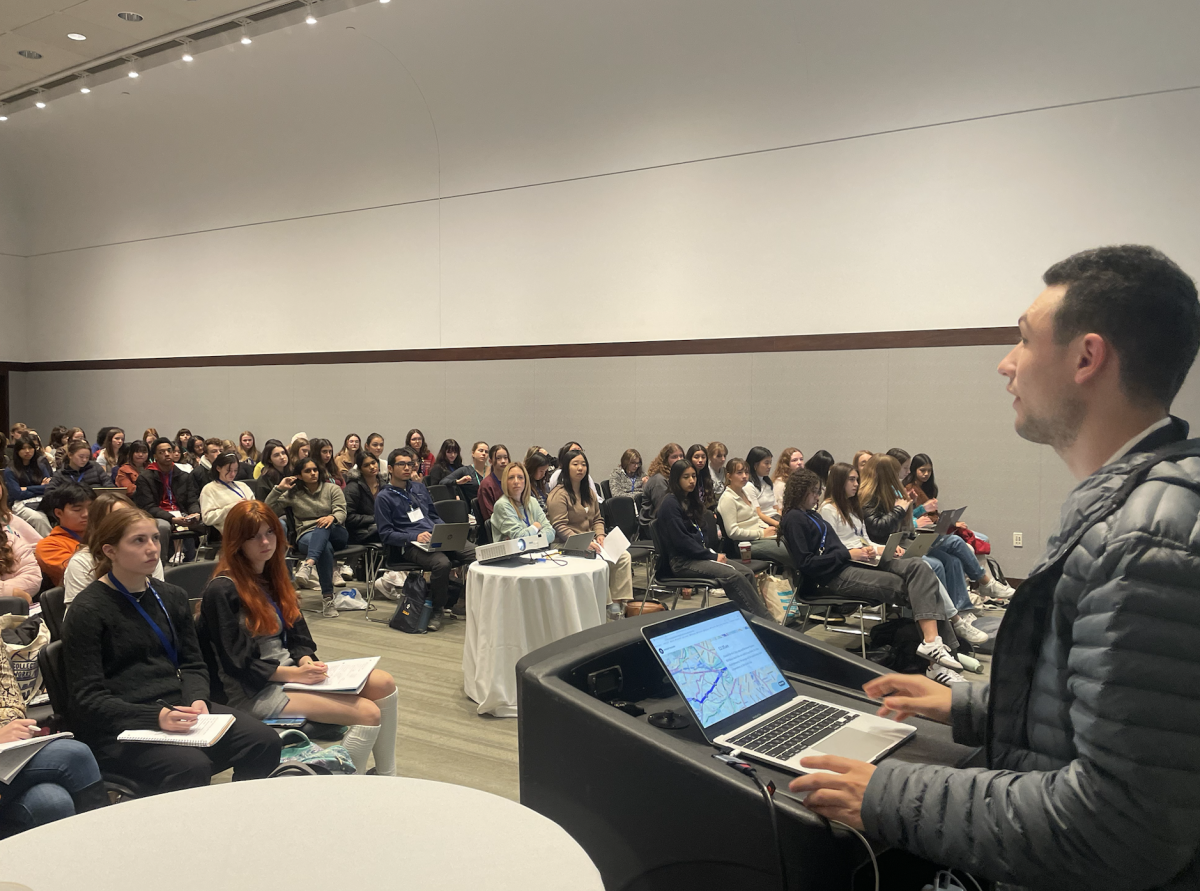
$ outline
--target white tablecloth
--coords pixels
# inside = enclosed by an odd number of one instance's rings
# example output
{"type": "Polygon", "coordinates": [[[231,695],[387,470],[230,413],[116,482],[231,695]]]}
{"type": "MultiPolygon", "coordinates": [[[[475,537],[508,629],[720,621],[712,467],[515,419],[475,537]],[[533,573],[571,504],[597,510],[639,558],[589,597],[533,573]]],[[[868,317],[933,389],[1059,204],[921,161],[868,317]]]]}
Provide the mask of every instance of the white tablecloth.
{"type": "Polygon", "coordinates": [[[467,577],[467,626],[463,656],[464,690],[478,705],[478,712],[504,717],[517,717],[516,663],[522,656],[542,646],[607,621],[605,612],[608,595],[608,565],[602,558],[558,557],[563,567],[550,562],[513,566],[509,564],[471,565],[467,577]]]}
{"type": "Polygon", "coordinates": [[[0,882],[19,882],[39,891],[258,891],[271,888],[356,889],[402,888],[406,891],[604,891],[599,873],[581,847],[556,823],[517,803],[475,789],[416,779],[364,776],[283,778],[220,784],[139,799],[58,821],[0,842],[0,882]]]}

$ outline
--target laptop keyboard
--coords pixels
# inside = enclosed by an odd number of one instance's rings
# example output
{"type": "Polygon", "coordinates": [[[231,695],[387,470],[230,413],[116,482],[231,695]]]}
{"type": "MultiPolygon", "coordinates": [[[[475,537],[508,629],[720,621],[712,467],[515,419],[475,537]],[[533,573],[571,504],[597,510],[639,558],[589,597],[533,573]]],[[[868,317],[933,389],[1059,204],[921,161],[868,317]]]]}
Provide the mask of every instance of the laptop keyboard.
{"type": "Polygon", "coordinates": [[[785,761],[803,749],[830,735],[856,717],[854,713],[815,701],[804,700],[795,707],[784,712],[772,719],[728,740],[729,744],[752,751],[757,754],[785,761]]]}

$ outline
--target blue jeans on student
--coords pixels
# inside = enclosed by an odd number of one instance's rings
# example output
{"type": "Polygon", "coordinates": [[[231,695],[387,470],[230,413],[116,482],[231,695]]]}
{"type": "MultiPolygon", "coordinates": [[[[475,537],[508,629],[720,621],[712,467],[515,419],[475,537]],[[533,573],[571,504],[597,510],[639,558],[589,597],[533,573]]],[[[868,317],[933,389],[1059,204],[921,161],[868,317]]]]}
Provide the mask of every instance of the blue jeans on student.
{"type": "Polygon", "coordinates": [[[0,784],[0,820],[12,827],[26,830],[76,814],[73,794],[101,781],[100,771],[89,747],[75,739],[58,739],[44,746],[20,771],[7,786],[0,784]]]}
{"type": "Polygon", "coordinates": [[[314,560],[322,596],[332,595],[334,591],[333,580],[333,570],[335,563],[334,552],[347,546],[349,535],[345,527],[336,522],[327,528],[316,527],[301,535],[297,541],[297,550],[306,554],[306,558],[314,560]]]}
{"type": "Polygon", "coordinates": [[[982,578],[983,573],[970,546],[962,539],[953,535],[941,537],[936,545],[927,553],[927,558],[946,587],[957,610],[967,610],[972,608],[968,590],[964,577],[964,573],[974,581],[982,578]],[[941,563],[943,571],[939,573],[935,563],[941,563]]]}

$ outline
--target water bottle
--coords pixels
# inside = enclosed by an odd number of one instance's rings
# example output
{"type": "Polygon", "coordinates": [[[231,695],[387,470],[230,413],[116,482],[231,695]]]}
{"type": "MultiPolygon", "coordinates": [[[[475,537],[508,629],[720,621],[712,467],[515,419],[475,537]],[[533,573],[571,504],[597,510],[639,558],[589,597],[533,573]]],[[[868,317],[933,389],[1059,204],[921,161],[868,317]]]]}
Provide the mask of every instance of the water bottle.
{"type": "Polygon", "coordinates": [[[425,633],[433,611],[433,604],[431,599],[426,599],[419,617],[417,633],[425,633]]]}
{"type": "Polygon", "coordinates": [[[616,621],[624,618],[624,613],[622,608],[617,602],[611,602],[607,608],[607,620],[610,622],[616,621]]]}

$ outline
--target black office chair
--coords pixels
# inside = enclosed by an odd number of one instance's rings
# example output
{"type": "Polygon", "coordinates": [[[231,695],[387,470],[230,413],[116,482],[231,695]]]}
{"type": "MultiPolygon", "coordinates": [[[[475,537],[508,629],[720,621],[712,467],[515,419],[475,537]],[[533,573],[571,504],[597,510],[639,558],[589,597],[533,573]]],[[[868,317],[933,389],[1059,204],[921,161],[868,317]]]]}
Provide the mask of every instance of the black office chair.
{"type": "Polygon", "coordinates": [[[465,502],[451,499],[451,500],[436,501],[433,506],[444,523],[468,523],[468,510],[465,502]]]}
{"type": "Polygon", "coordinates": [[[670,608],[675,610],[682,589],[690,588],[702,591],[701,609],[707,606],[710,590],[721,586],[719,582],[713,579],[698,577],[677,577],[670,574],[669,561],[661,546],[656,527],[658,521],[652,521],[649,525],[649,531],[661,564],[655,574],[653,582],[648,585],[647,594],[643,598],[643,604],[651,591],[668,593],[673,591],[675,595],[670,608]]]}
{"type": "Polygon", "coordinates": [[[29,605],[23,598],[14,596],[10,597],[0,597],[0,615],[17,615],[28,616],[29,612],[29,605]]]}
{"type": "Polygon", "coordinates": [[[428,489],[431,499],[436,505],[438,502],[456,500],[458,495],[457,491],[459,487],[436,484],[438,485],[429,486],[428,489]]]}
{"type": "Polygon", "coordinates": [[[216,566],[216,561],[198,561],[190,563],[171,565],[164,568],[164,578],[166,582],[184,589],[193,603],[201,599],[205,588],[212,577],[216,566]]]}
{"type": "MultiPolygon", "coordinates": [[[[729,537],[724,526],[723,519],[719,512],[714,512],[719,533],[721,537],[722,551],[728,560],[741,562],[741,555],[738,543],[729,537]]],[[[770,561],[752,558],[748,564],[751,570],[756,576],[760,573],[772,569],[775,565],[770,561]]]]}
{"type": "Polygon", "coordinates": [[[475,544],[477,546],[491,543],[492,539],[490,529],[490,525],[483,518],[478,502],[478,498],[473,498],[470,503],[470,511],[476,520],[476,525],[475,529],[476,535],[475,544]]]}
{"type": "Polygon", "coordinates": [[[65,590],[62,586],[52,588],[42,593],[40,600],[42,618],[50,632],[52,642],[62,639],[62,626],[66,611],[65,596],[65,590]]]}
{"type": "MultiPolygon", "coordinates": [[[[793,588],[793,602],[803,605],[805,609],[799,628],[800,633],[806,633],[813,608],[824,608],[823,621],[824,630],[843,630],[860,635],[860,651],[863,659],[866,659],[866,648],[868,633],[865,628],[863,610],[867,607],[879,607],[878,601],[859,598],[839,596],[819,585],[810,595],[804,595],[804,579],[798,571],[792,569],[790,576],[793,588]],[[858,618],[858,629],[847,628],[830,629],[828,623],[831,611],[840,610],[844,616],[845,607],[853,608],[851,615],[858,618]]],[[[790,603],[786,611],[790,611],[790,603]]]]}
{"type": "Polygon", "coordinates": [[[605,500],[612,498],[611,483],[609,480],[602,480],[599,484],[600,492],[605,500]]]}
{"type": "Polygon", "coordinates": [[[621,495],[606,499],[602,506],[602,514],[604,518],[606,531],[618,527],[630,542],[629,553],[631,562],[647,561],[647,583],[648,587],[652,584],[654,576],[655,550],[652,542],[638,539],[639,526],[633,497],[621,495]]]}

